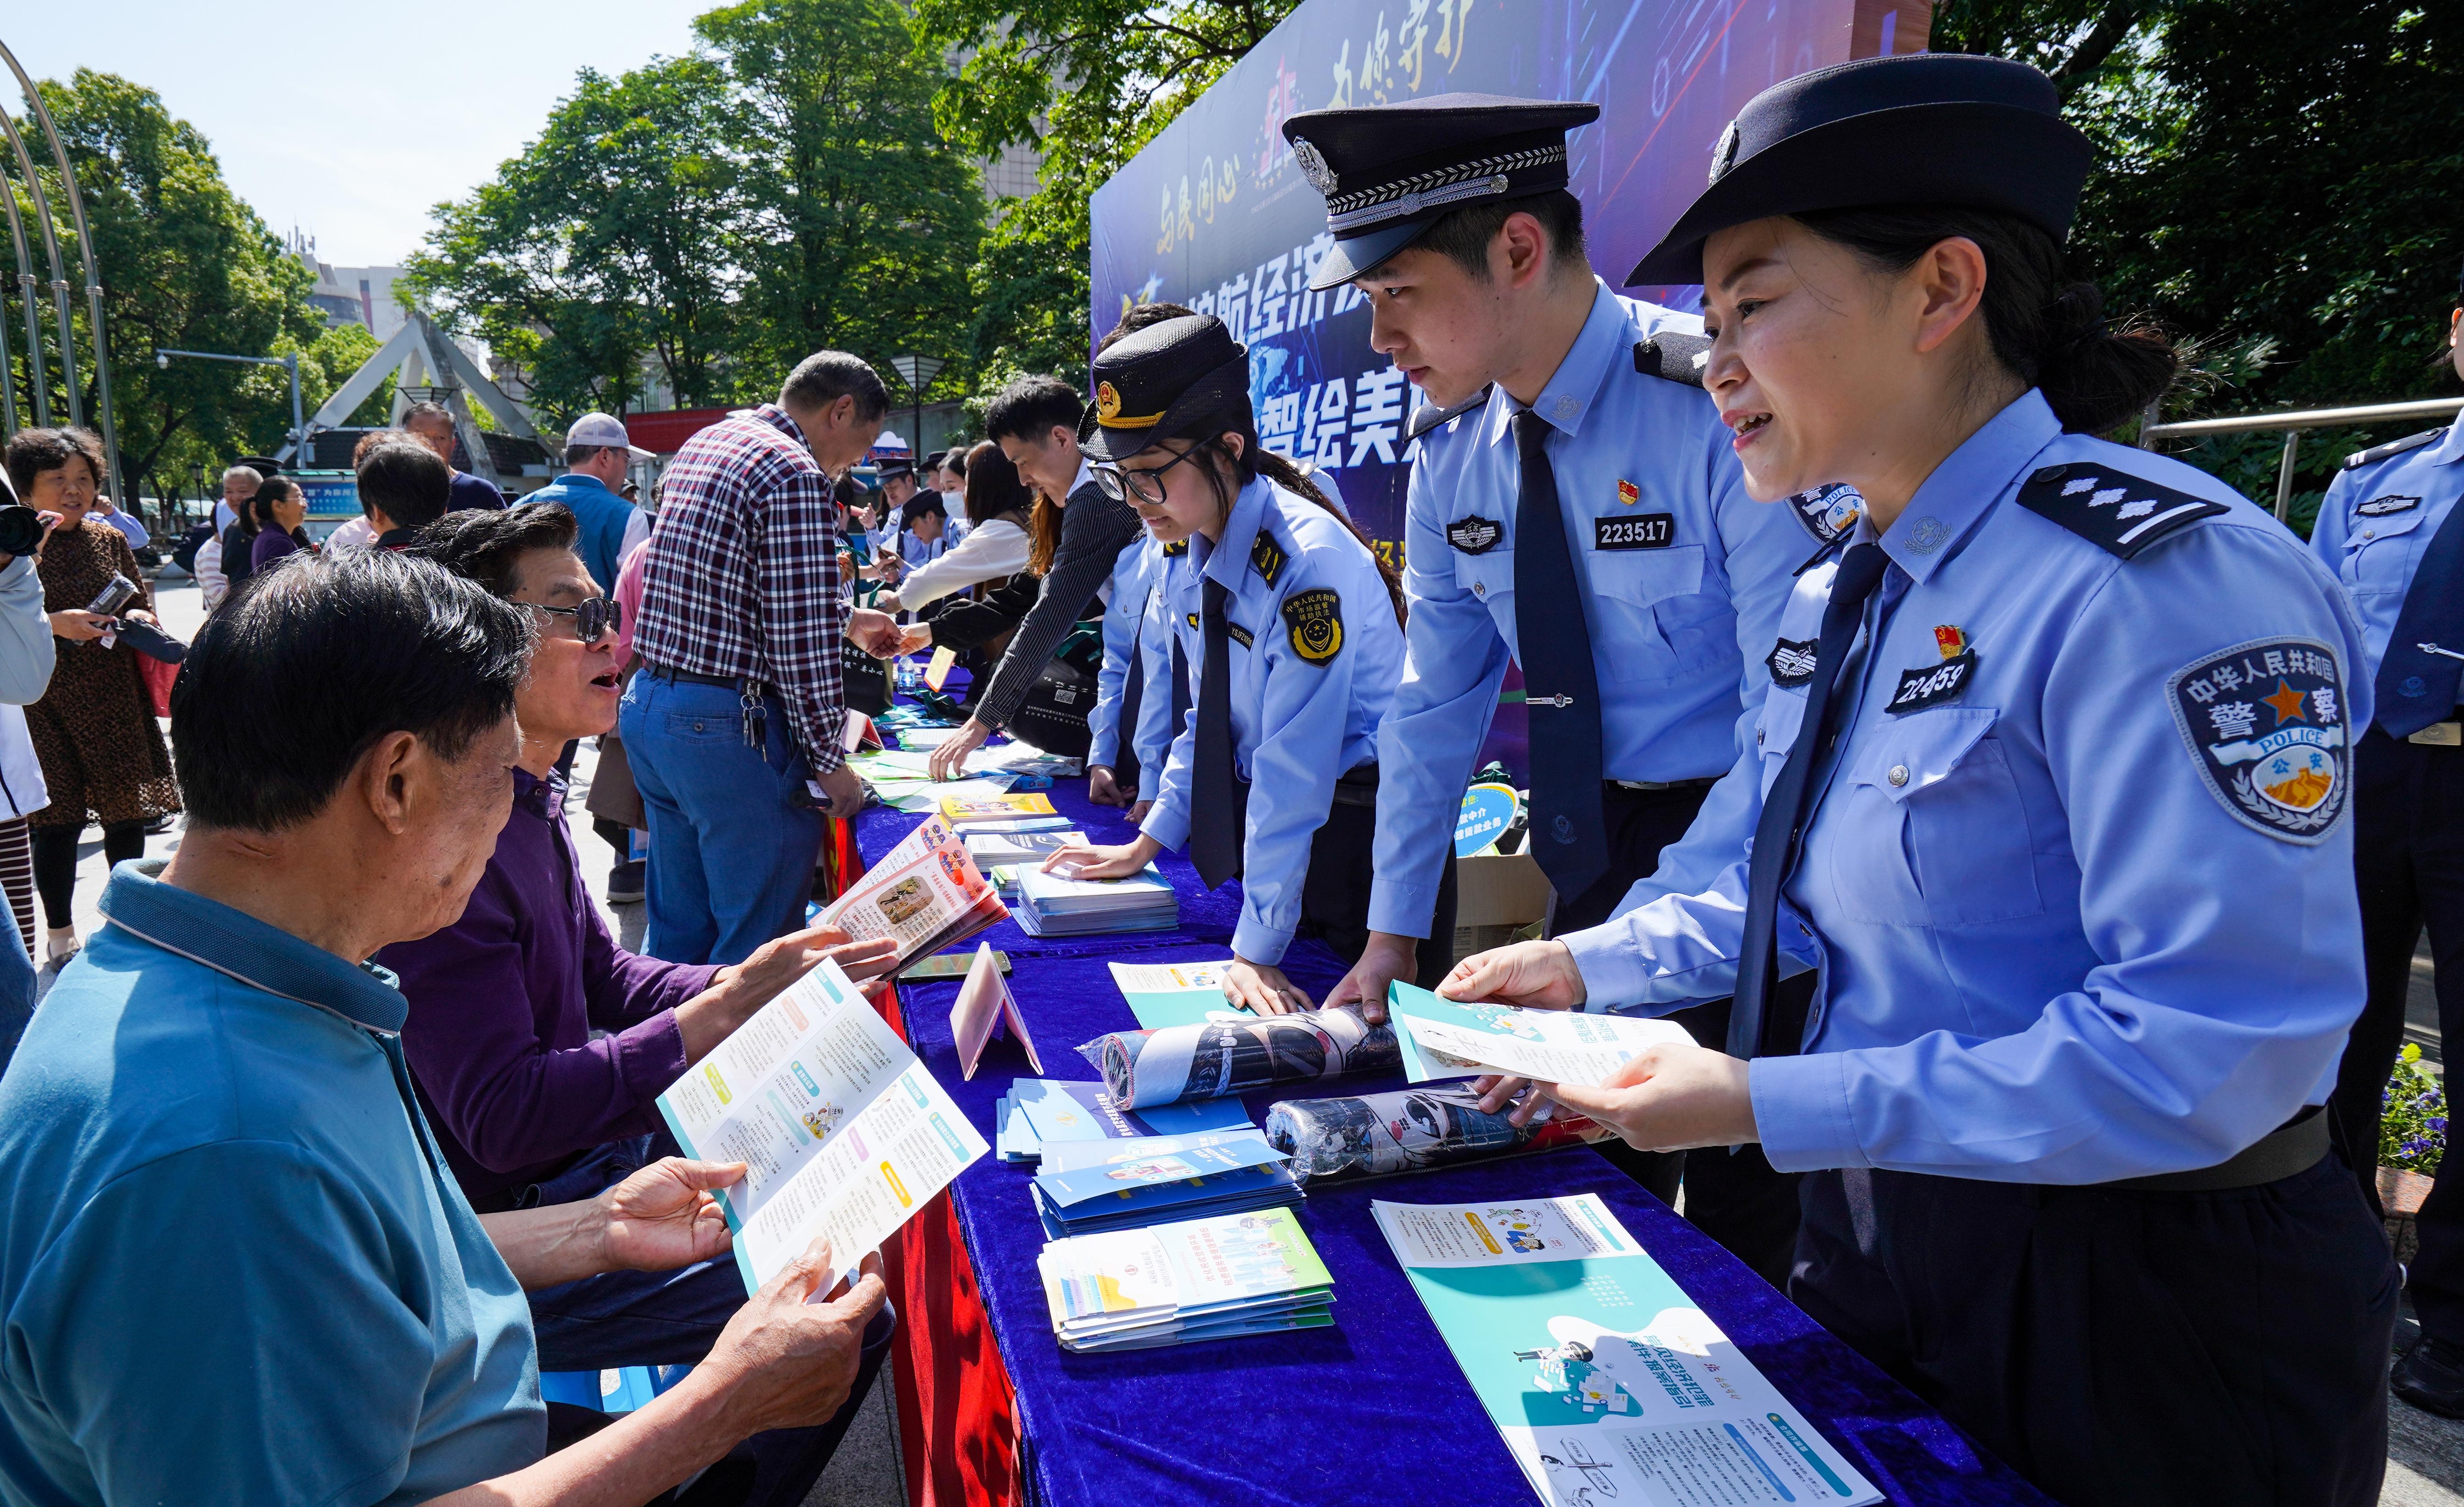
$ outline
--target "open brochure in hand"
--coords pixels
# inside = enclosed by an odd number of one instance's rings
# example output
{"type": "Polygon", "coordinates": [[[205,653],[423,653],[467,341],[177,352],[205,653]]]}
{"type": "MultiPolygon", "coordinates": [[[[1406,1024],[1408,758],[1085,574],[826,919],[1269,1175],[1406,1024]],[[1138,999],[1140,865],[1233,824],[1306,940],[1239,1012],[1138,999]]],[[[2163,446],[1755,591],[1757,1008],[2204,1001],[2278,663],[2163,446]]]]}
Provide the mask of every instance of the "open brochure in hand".
{"type": "Polygon", "coordinates": [[[1134,1349],[1332,1324],[1331,1275],[1288,1208],[1061,1239],[1046,1246],[1038,1260],[1053,1328],[1064,1348],[1073,1351],[1134,1349]]]}
{"type": "Polygon", "coordinates": [[[747,1164],[743,1180],[718,1192],[748,1292],[755,1291],[819,1236],[826,1234],[839,1274],[851,1269],[988,1148],[938,1084],[834,962],[825,961],[755,1014],[655,1101],[687,1156],[747,1164]]]}
{"type": "Polygon", "coordinates": [[[1236,1131],[1119,1141],[1066,1143],[1046,1147],[1032,1187],[1038,1212],[1047,1233],[1055,1237],[1297,1205],[1304,1195],[1285,1163],[1288,1159],[1250,1126],[1236,1131]]]}
{"type": "Polygon", "coordinates": [[[890,937],[898,942],[895,966],[947,948],[973,936],[1008,916],[1007,909],[945,821],[930,816],[821,914],[820,920],[842,928],[856,942],[890,937]]]}
{"type": "Polygon", "coordinates": [[[1480,1074],[1505,1074],[1548,1082],[1595,1085],[1650,1046],[1692,1044],[1683,1028],[1665,1020],[1444,1000],[1426,989],[1399,982],[1389,986],[1390,1017],[1397,1027],[1408,1080],[1418,1082],[1480,1074]]]}
{"type": "Polygon", "coordinates": [[[1084,1142],[1114,1142],[1140,1138],[1255,1128],[1239,1099],[1205,1100],[1130,1111],[1117,1107],[1102,1082],[1020,1078],[997,1104],[998,1147],[1003,1161],[1036,1163],[1049,1145],[1084,1142]]]}
{"type": "Polygon", "coordinates": [[[1428,1205],[1373,1202],[1373,1213],[1426,1309],[1539,1497],[1551,1507],[1596,1507],[1603,1503],[1692,1507],[1821,1503],[1859,1507],[1883,1498],[1755,1367],[1624,1229],[1597,1195],[1487,1204],[1428,1205]]]}

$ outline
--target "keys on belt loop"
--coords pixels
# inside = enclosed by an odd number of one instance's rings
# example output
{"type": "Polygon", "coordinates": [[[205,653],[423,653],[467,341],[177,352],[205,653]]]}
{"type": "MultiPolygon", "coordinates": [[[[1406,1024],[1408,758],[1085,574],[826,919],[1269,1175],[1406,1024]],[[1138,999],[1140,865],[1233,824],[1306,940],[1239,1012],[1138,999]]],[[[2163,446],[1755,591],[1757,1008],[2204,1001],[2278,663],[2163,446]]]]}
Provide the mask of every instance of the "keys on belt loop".
{"type": "Polygon", "coordinates": [[[748,676],[739,682],[740,713],[744,742],[747,747],[759,752],[766,747],[766,711],[754,680],[748,676]]]}

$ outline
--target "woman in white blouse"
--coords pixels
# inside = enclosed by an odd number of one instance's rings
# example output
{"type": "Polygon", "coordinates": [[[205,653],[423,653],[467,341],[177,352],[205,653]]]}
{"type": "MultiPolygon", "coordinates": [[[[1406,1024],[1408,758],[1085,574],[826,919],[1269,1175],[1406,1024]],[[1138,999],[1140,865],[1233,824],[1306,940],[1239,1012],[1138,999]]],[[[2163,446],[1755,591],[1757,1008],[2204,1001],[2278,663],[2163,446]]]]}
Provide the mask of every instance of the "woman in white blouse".
{"type": "Polygon", "coordinates": [[[1024,509],[1029,495],[1014,481],[1015,472],[1004,463],[983,464],[987,457],[1001,463],[999,446],[986,442],[976,447],[968,456],[965,508],[972,526],[966,537],[938,557],[910,572],[893,592],[887,592],[873,605],[891,613],[917,611],[931,603],[978,584],[1017,574],[1026,568],[1031,548],[1024,509]],[[1004,475],[1013,478],[1008,486],[999,484],[1004,475]]]}

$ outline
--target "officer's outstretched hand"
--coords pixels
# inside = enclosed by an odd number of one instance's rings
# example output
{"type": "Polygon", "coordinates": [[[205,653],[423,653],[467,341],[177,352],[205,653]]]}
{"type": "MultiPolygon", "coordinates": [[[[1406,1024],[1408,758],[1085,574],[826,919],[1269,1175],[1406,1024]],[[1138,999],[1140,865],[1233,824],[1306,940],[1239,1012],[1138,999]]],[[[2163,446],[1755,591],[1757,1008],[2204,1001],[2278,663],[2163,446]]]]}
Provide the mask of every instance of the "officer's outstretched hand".
{"type": "Polygon", "coordinates": [[[1356,1004],[1369,1025],[1386,1024],[1389,985],[1395,981],[1417,982],[1417,950],[1419,939],[1373,931],[1359,960],[1328,995],[1326,1008],[1356,1004]]]}
{"type": "Polygon", "coordinates": [[[1245,1007],[1261,1015],[1291,1013],[1311,1008],[1310,997],[1274,965],[1251,963],[1237,957],[1226,971],[1223,992],[1229,1004],[1245,1007]]]}
{"type": "Polygon", "coordinates": [[[1599,1085],[1538,1084],[1539,1092],[1565,1108],[1589,1117],[1616,1131],[1628,1144],[1639,1150],[1662,1151],[1759,1141],[1749,1087],[1749,1064],[1744,1060],[1691,1044],[1653,1046],[1625,1063],[1599,1085]]]}
{"type": "Polygon", "coordinates": [[[1578,1007],[1586,1000],[1586,986],[1569,949],[1559,941],[1519,942],[1475,954],[1459,961],[1434,991],[1449,1001],[1499,1003],[1528,1008],[1567,1009],[1578,1007]]]}

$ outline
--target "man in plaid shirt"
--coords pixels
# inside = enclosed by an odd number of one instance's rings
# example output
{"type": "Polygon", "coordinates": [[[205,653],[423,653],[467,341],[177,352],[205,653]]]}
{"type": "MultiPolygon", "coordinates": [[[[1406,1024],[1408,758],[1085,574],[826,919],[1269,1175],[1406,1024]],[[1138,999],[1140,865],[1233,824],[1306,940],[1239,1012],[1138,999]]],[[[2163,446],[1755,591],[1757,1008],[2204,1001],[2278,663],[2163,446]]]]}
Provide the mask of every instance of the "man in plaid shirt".
{"type": "Polygon", "coordinates": [[[862,803],[858,779],[844,764],[841,640],[849,632],[865,646],[896,628],[879,612],[851,613],[840,581],[833,479],[862,459],[888,413],[888,389],[867,363],[840,351],[811,355],[788,377],[779,399],[695,434],[667,470],[633,644],[643,665],[626,693],[619,724],[650,829],[646,953],[678,963],[736,964],[776,935],[802,925],[825,815],[851,816],[862,803]],[[807,791],[807,779],[820,785],[825,808],[807,791]]]}

